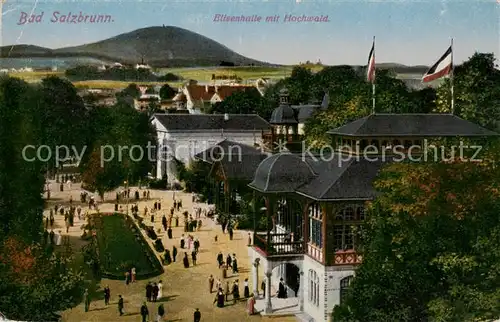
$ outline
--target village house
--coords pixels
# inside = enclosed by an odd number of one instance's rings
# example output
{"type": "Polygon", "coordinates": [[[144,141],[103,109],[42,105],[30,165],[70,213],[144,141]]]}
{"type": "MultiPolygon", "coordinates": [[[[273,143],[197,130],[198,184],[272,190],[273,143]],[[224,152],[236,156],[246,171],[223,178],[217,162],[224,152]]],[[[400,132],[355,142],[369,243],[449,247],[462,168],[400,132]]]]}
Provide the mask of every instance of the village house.
{"type": "Polygon", "coordinates": [[[294,314],[303,321],[328,322],[335,306],[342,302],[363,256],[359,249],[359,229],[365,219],[365,203],[377,198],[378,192],[373,188],[373,183],[382,167],[398,160],[400,151],[415,158],[424,154],[425,139],[434,139],[460,137],[474,141],[498,134],[451,114],[373,114],[329,131],[332,137],[333,149],[328,155],[299,152],[293,153],[293,144],[301,142],[297,121],[289,107],[288,90],[282,89],[279,105],[273,113],[270,122],[272,126],[271,139],[281,148],[270,156],[256,155],[252,158],[243,158],[241,162],[228,163],[224,158],[211,161],[213,165],[210,175],[213,182],[216,205],[219,212],[232,214],[234,199],[242,187],[241,179],[248,183],[247,188],[254,192],[254,217],[265,217],[266,227],[262,231],[255,228],[249,253],[251,259],[253,292],[258,295],[261,283],[260,276],[264,275],[266,284],[265,295],[257,300],[256,309],[266,314],[294,314]],[[276,298],[271,293],[271,287],[276,289],[281,277],[288,288],[288,299],[276,298]],[[285,145],[277,141],[283,138],[278,134],[277,129],[285,129],[286,136],[285,145]]]}
{"type": "Polygon", "coordinates": [[[233,93],[240,91],[248,91],[257,89],[253,86],[241,85],[202,85],[192,82],[182,87],[178,90],[185,95],[186,101],[186,107],[191,114],[201,114],[211,105],[222,101],[233,93]]]}
{"type": "Polygon", "coordinates": [[[190,114],[170,113],[168,114],[155,114],[150,121],[156,130],[158,142],[158,147],[156,165],[156,178],[160,179],[167,175],[168,182],[172,184],[179,182],[177,169],[176,165],[181,162],[188,167],[196,154],[211,147],[224,140],[228,140],[252,146],[261,146],[263,133],[270,130],[269,123],[256,114],[190,114]]]}

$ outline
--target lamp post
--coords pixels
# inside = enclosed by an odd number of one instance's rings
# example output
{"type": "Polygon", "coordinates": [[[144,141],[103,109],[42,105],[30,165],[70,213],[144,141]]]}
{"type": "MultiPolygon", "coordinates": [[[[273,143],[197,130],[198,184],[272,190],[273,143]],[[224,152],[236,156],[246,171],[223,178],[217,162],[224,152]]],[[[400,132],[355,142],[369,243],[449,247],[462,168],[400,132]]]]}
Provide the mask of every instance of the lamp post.
{"type": "Polygon", "coordinates": [[[127,196],[126,211],[127,216],[129,213],[129,200],[128,185],[129,183],[127,179],[126,181],[124,181],[126,196],[127,196]]]}

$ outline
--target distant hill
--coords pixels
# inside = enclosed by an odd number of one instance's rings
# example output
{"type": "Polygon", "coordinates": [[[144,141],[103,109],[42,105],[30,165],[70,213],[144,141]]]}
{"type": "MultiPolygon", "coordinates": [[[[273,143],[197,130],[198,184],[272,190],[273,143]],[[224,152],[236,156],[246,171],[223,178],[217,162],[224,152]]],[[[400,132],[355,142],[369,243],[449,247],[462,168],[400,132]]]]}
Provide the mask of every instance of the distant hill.
{"type": "Polygon", "coordinates": [[[223,45],[209,38],[182,28],[170,26],[163,27],[151,27],[140,29],[97,42],[74,47],[69,47],[57,49],[52,49],[29,45],[6,46],[1,48],[1,57],[21,58],[40,57],[53,58],[76,57],[89,57],[111,62],[118,62],[126,64],[138,64],[142,59],[151,66],[165,67],[216,66],[223,62],[230,62],[236,65],[270,65],[270,64],[242,56],[223,45]]]}

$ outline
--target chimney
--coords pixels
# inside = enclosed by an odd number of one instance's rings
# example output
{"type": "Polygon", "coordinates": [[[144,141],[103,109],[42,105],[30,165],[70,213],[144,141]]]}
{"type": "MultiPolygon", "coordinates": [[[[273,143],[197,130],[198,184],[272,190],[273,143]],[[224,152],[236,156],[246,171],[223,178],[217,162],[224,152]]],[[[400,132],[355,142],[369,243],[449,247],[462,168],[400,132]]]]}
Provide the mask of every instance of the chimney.
{"type": "Polygon", "coordinates": [[[227,121],[229,120],[229,115],[230,114],[226,113],[224,115],[224,120],[227,121]]]}
{"type": "Polygon", "coordinates": [[[218,91],[218,87],[219,86],[215,85],[215,90],[216,94],[218,91]]]}
{"type": "Polygon", "coordinates": [[[205,85],[205,90],[208,94],[209,90],[208,88],[210,87],[207,85],[205,85]]]}

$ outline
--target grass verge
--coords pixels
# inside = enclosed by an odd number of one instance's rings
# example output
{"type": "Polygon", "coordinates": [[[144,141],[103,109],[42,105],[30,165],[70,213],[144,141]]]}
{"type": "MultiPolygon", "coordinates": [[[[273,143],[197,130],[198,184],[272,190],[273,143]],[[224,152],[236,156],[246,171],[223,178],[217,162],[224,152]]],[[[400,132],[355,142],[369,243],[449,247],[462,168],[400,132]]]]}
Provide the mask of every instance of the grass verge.
{"type": "Polygon", "coordinates": [[[112,279],[124,279],[125,272],[135,266],[137,274],[137,279],[144,279],[157,276],[163,273],[163,268],[156,256],[136,225],[131,218],[125,215],[116,213],[104,213],[94,218],[94,226],[96,230],[96,234],[102,273],[104,277],[112,279]]]}

